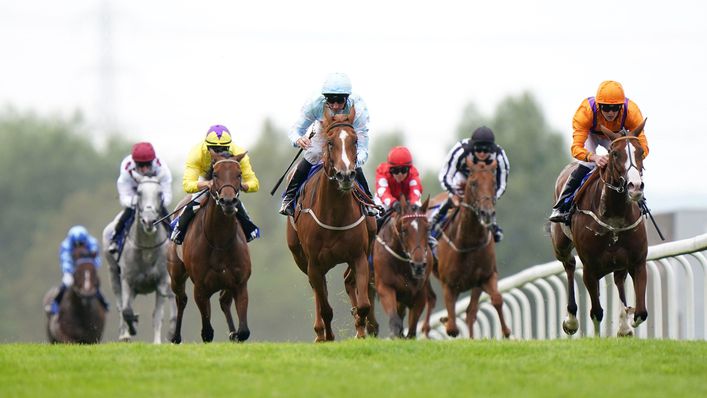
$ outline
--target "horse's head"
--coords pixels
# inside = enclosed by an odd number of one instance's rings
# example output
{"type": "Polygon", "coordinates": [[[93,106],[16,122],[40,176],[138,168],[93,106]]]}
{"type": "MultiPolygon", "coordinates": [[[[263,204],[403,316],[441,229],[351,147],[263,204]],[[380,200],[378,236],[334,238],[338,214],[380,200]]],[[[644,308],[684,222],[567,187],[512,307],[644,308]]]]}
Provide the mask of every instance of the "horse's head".
{"type": "Polygon", "coordinates": [[[605,181],[608,187],[620,193],[627,192],[628,198],[633,201],[640,201],[643,197],[644,184],[642,180],[644,150],[640,144],[638,137],[642,132],[647,119],[643,119],[645,120],[634,130],[624,134],[620,133],[615,133],[603,126],[600,126],[602,131],[611,141],[609,153],[609,159],[605,171],[606,174],[605,181]]]}
{"type": "Polygon", "coordinates": [[[495,214],[496,190],[496,176],[497,160],[481,160],[475,159],[470,153],[465,160],[469,173],[464,190],[464,197],[461,206],[472,210],[477,216],[481,224],[486,227],[492,224],[495,214]]]}
{"type": "Polygon", "coordinates": [[[74,281],[71,288],[77,296],[83,299],[87,299],[95,297],[97,294],[99,286],[99,281],[96,268],[95,259],[87,250],[86,252],[82,252],[78,258],[75,258],[75,269],[73,275],[74,281]]]}
{"type": "Polygon", "coordinates": [[[326,136],[326,141],[323,151],[323,161],[325,173],[329,178],[337,181],[340,190],[347,192],[352,190],[355,179],[357,159],[357,136],[353,127],[353,122],[355,118],[355,110],[352,106],[349,115],[342,114],[334,115],[326,108],[324,112],[324,119],[322,123],[322,130],[326,136]]]}
{"type": "Polygon", "coordinates": [[[151,234],[156,232],[157,228],[154,223],[160,216],[160,212],[162,204],[162,189],[159,181],[156,177],[148,176],[138,178],[137,197],[137,213],[140,225],[145,232],[151,234]]]}
{"type": "Polygon", "coordinates": [[[417,279],[421,279],[425,277],[429,249],[428,240],[430,226],[426,214],[429,203],[429,196],[425,201],[421,207],[409,204],[403,195],[400,199],[400,210],[394,220],[394,225],[399,237],[401,245],[411,267],[412,276],[417,279]]]}
{"type": "Polygon", "coordinates": [[[210,191],[211,195],[215,201],[221,208],[224,214],[231,216],[235,215],[237,202],[239,199],[239,194],[241,189],[242,175],[241,167],[239,162],[243,159],[247,152],[234,156],[227,152],[216,153],[212,151],[212,185],[210,191]]]}

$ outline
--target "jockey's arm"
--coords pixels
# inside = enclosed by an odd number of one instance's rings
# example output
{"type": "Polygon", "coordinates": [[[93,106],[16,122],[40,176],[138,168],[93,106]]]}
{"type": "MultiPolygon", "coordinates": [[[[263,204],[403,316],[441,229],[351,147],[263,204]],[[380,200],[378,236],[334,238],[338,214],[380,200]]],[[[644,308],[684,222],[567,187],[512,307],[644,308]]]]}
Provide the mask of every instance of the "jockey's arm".
{"type": "Polygon", "coordinates": [[[69,242],[65,240],[61,243],[59,257],[62,273],[73,273],[74,269],[74,265],[69,242]]]}
{"type": "Polygon", "coordinates": [[[497,160],[497,185],[496,199],[499,199],[504,193],[507,187],[507,183],[510,172],[510,164],[505,152],[499,145],[498,147],[499,149],[496,156],[497,160]]]}
{"type": "Polygon", "coordinates": [[[301,145],[308,143],[304,140],[299,140],[302,138],[306,138],[307,129],[318,119],[313,111],[314,107],[313,101],[308,101],[302,108],[298,119],[290,129],[288,132],[288,137],[293,146],[299,146],[305,148],[301,145]],[[302,144],[298,143],[302,141],[302,144]]]}
{"type": "Polygon", "coordinates": [[[245,192],[250,193],[259,191],[259,181],[251,166],[250,160],[248,155],[244,155],[246,156],[240,161],[242,174],[242,184],[245,185],[245,192]]]}
{"type": "Polygon", "coordinates": [[[186,193],[195,193],[204,188],[199,188],[199,176],[206,172],[202,168],[202,155],[201,144],[193,147],[187,157],[183,179],[183,188],[186,193]]]}
{"type": "Polygon", "coordinates": [[[130,176],[129,172],[123,167],[121,167],[121,171],[116,183],[117,190],[119,195],[119,199],[120,203],[123,208],[127,208],[132,207],[133,199],[136,193],[137,184],[134,179],[130,176]]]}
{"type": "Polygon", "coordinates": [[[353,125],[357,135],[357,167],[360,167],[364,165],[368,158],[369,136],[369,116],[366,104],[359,96],[354,104],[356,115],[353,125]]]}
{"type": "Polygon", "coordinates": [[[171,202],[172,198],[172,177],[170,169],[165,165],[161,165],[158,175],[162,192],[162,199],[164,207],[168,207],[171,202]]]}
{"type": "Polygon", "coordinates": [[[462,141],[456,143],[454,147],[449,152],[438,176],[442,189],[452,194],[457,194],[457,190],[455,186],[455,176],[458,172],[458,168],[463,159],[464,150],[462,146],[462,141]]]}

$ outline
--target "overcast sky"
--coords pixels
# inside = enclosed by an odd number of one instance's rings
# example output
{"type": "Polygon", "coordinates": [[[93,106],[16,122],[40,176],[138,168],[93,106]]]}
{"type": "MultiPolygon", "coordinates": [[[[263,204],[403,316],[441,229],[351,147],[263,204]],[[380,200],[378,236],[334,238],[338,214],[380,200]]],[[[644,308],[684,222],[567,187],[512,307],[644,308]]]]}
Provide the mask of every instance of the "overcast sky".
{"type": "MultiPolygon", "coordinates": [[[[190,146],[199,141],[210,124],[225,124],[244,147],[253,142],[265,118],[270,117],[279,128],[290,128],[303,102],[318,91],[325,76],[332,71],[344,71],[352,78],[354,90],[366,99],[371,117],[371,134],[399,129],[406,133],[416,161],[432,168],[440,164],[450,145],[464,105],[472,100],[489,116],[503,97],[529,91],[536,95],[552,127],[571,137],[571,117],[582,99],[595,93],[601,80],[618,80],[648,118],[646,130],[651,149],[645,177],[648,197],[660,208],[707,201],[707,179],[704,175],[707,126],[704,116],[707,105],[707,2],[701,1],[494,1],[266,1],[248,2],[205,0],[196,1],[102,0],[0,0],[0,104],[50,115],[69,115],[80,109],[98,132],[108,116],[134,140],[152,140],[162,158],[179,168],[190,146]]],[[[285,136],[276,145],[289,145],[285,136]]]]}

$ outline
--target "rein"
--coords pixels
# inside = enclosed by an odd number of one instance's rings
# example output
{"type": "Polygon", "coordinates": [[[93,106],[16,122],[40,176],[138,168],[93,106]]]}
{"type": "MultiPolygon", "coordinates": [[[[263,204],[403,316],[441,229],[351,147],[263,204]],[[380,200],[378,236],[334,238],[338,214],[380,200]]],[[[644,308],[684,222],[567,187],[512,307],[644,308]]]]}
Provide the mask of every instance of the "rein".
{"type": "MultiPolygon", "coordinates": [[[[622,176],[618,177],[620,182],[618,186],[615,186],[608,182],[608,179],[605,179],[601,167],[599,173],[600,180],[604,183],[606,187],[618,193],[622,193],[625,192],[627,180],[622,176]]],[[[622,136],[611,141],[610,146],[611,147],[616,143],[620,141],[629,140],[633,139],[640,141],[638,137],[632,136],[622,136]]],[[[626,172],[632,168],[634,168],[640,172],[639,168],[634,164],[634,160],[630,152],[631,150],[629,146],[629,160],[630,164],[628,169],[626,172]]]]}
{"type": "MultiPolygon", "coordinates": [[[[404,250],[404,255],[407,257],[404,257],[395,252],[378,234],[375,239],[393,256],[399,260],[405,262],[412,263],[412,257],[408,251],[404,250]]],[[[402,240],[402,237],[400,233],[397,229],[394,223],[392,223],[394,234],[398,237],[398,241],[403,249],[404,247],[402,240]]],[[[426,218],[426,216],[422,214],[409,214],[401,217],[402,220],[410,218],[426,218]]],[[[426,247],[424,254],[425,259],[428,252],[426,247]]],[[[416,250],[420,247],[419,245],[414,249],[416,250]]]]}
{"type": "MultiPolygon", "coordinates": [[[[461,253],[466,253],[475,251],[485,247],[488,245],[491,238],[491,230],[486,235],[486,239],[482,243],[475,245],[471,247],[463,248],[458,248],[445,232],[443,229],[442,236],[454,251],[461,253]]],[[[466,201],[462,200],[459,204],[460,208],[461,206],[470,210],[479,218],[479,207],[476,205],[467,203],[466,201]]],[[[496,200],[495,196],[488,195],[486,196],[482,196],[478,202],[482,201],[486,199],[491,200],[495,204],[496,200]]],[[[483,169],[478,172],[486,172],[490,173],[495,174],[494,169],[483,169]]],[[[495,193],[495,187],[494,190],[495,193]]]]}

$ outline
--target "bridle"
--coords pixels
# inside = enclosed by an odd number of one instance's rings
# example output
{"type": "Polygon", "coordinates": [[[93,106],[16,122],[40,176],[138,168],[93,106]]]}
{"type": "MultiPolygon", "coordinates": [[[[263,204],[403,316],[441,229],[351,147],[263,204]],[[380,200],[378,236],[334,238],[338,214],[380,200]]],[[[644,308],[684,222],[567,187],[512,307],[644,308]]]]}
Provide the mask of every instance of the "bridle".
{"type": "MultiPolygon", "coordinates": [[[[631,168],[635,168],[638,172],[638,173],[642,175],[642,171],[634,162],[634,157],[631,152],[631,145],[627,145],[628,151],[629,167],[618,177],[619,183],[616,185],[611,184],[608,178],[605,179],[603,169],[599,169],[599,177],[606,187],[618,193],[625,193],[627,185],[628,182],[624,176],[631,168]]],[[[640,140],[635,136],[626,135],[615,139],[611,141],[609,148],[613,148],[614,144],[620,141],[629,140],[640,140]]],[[[610,153],[615,150],[611,149],[610,153]]],[[[612,160],[612,167],[614,162],[612,160]]]]}
{"type": "MultiPolygon", "coordinates": [[[[324,132],[325,136],[328,132],[337,127],[347,127],[353,130],[354,126],[350,123],[334,123],[326,128],[324,132]]],[[[330,140],[327,140],[327,155],[326,157],[330,166],[334,163],[333,162],[329,148],[330,140]]],[[[337,179],[333,174],[331,175],[328,173],[326,167],[323,167],[323,172],[331,182],[337,179]]]]}
{"type": "MultiPolygon", "coordinates": [[[[214,191],[214,186],[209,190],[210,196],[213,198],[217,205],[222,205],[221,193],[224,188],[229,187],[233,188],[235,192],[236,200],[237,201],[239,200],[240,190],[239,188],[232,184],[224,184],[214,191]]],[[[212,168],[221,163],[237,163],[240,167],[240,162],[233,159],[223,159],[216,162],[212,165],[212,168]]]]}
{"type": "MultiPolygon", "coordinates": [[[[401,255],[396,252],[378,235],[376,239],[392,256],[401,261],[413,264],[412,255],[419,250],[424,250],[423,257],[426,259],[428,255],[428,244],[421,245],[418,243],[412,252],[408,251],[403,240],[403,233],[399,231],[395,222],[392,225],[395,241],[395,237],[403,249],[403,255],[401,255]]],[[[425,214],[411,214],[400,216],[399,219],[401,222],[408,219],[427,219],[425,214]]]]}

